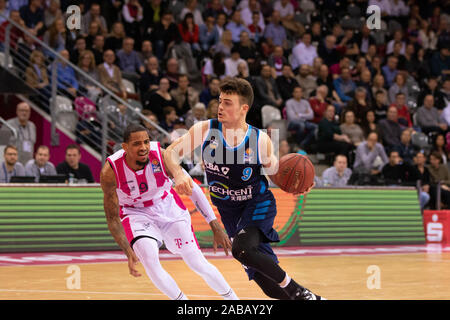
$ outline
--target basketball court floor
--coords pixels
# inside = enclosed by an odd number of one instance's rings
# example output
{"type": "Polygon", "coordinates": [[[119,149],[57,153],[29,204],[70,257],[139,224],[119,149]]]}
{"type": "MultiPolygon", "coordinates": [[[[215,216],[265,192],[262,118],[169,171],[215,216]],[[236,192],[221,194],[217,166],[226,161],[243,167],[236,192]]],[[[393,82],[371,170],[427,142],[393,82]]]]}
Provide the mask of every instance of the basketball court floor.
{"type": "MultiPolygon", "coordinates": [[[[450,246],[430,245],[327,247],[287,247],[275,249],[283,268],[299,283],[330,300],[393,299],[450,299],[450,246]]],[[[48,299],[73,300],[122,300],[131,299],[136,300],[147,299],[154,300],[167,299],[148,279],[142,266],[138,267],[142,274],[141,278],[134,278],[128,274],[127,260],[121,252],[64,252],[62,253],[24,253],[0,254],[0,300],[23,299],[44,300],[48,299]]],[[[190,299],[199,300],[221,299],[197,274],[188,268],[182,260],[166,251],[161,251],[162,266],[172,275],[180,287],[190,299]]],[[[215,254],[209,249],[203,249],[206,258],[219,269],[241,299],[267,299],[254,282],[249,282],[245,273],[238,262],[220,251],[215,254]]]]}

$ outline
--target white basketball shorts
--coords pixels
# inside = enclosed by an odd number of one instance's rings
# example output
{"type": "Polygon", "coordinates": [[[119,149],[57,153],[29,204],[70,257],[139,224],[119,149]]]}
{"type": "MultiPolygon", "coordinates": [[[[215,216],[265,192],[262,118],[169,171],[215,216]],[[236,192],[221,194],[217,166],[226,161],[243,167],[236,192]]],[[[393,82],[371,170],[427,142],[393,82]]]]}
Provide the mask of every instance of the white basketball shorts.
{"type": "Polygon", "coordinates": [[[163,243],[173,254],[180,254],[187,251],[200,249],[192,227],[189,213],[176,192],[172,190],[165,198],[155,202],[152,206],[141,208],[122,208],[123,217],[121,220],[126,236],[132,247],[135,242],[144,236],[156,240],[160,247],[163,243]]]}

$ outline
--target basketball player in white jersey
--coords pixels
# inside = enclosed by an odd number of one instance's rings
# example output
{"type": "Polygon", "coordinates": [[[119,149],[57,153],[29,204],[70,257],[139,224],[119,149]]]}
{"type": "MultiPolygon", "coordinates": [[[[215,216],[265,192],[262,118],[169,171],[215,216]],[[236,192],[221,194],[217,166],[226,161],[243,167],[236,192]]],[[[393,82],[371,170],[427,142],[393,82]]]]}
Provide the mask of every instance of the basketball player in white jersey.
{"type": "MultiPolygon", "coordinates": [[[[121,149],[108,158],[101,172],[101,184],[104,194],[104,208],[109,229],[116,242],[128,257],[128,264],[130,275],[137,277],[141,276],[135,265],[140,261],[143,265],[147,274],[156,287],[171,299],[182,300],[187,299],[174,280],[161,266],[158,255],[159,249],[163,242],[170,251],[175,254],[180,254],[187,265],[204,279],[208,285],[225,299],[233,300],[238,298],[216,267],[207,261],[200,250],[191,225],[190,214],[177,194],[172,187],[172,183],[162,161],[160,147],[158,142],[151,142],[145,128],[136,124],[131,124],[124,130],[124,142],[121,149]]],[[[220,226],[210,205],[201,189],[196,184],[191,199],[210,225],[214,234],[214,251],[219,244],[224,248],[226,255],[231,247],[230,241],[220,226]]]]}

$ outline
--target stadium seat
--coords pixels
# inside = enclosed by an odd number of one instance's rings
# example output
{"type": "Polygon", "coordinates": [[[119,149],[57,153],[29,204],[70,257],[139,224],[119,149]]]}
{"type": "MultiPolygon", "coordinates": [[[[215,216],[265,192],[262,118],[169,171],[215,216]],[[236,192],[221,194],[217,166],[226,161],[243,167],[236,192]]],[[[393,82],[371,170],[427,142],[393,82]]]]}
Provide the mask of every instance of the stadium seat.
{"type": "Polygon", "coordinates": [[[74,133],[78,122],[78,115],[76,111],[61,111],[56,114],[56,120],[58,124],[59,124],[69,131],[73,133],[74,133]]]}
{"type": "Polygon", "coordinates": [[[136,90],[134,84],[130,81],[126,79],[122,79],[122,83],[125,87],[128,94],[129,93],[135,94],[136,92],[136,90]]]}
{"type": "MultiPolygon", "coordinates": [[[[55,114],[62,112],[73,111],[73,107],[72,102],[69,98],[66,97],[61,95],[57,95],[56,97],[55,110],[55,114]]],[[[50,106],[52,102],[50,100],[50,106]]]]}
{"type": "Polygon", "coordinates": [[[280,110],[274,107],[269,105],[264,105],[261,110],[262,120],[262,124],[263,128],[265,128],[274,120],[278,120],[282,119],[280,110]]]}
{"type": "Polygon", "coordinates": [[[279,136],[279,140],[286,140],[288,135],[287,124],[286,120],[282,119],[276,119],[278,120],[274,120],[269,123],[273,131],[274,130],[278,130],[279,136]]]}
{"type": "MultiPolygon", "coordinates": [[[[411,137],[411,144],[422,150],[429,150],[431,147],[430,143],[429,145],[429,140],[427,135],[421,132],[414,132],[411,137]]],[[[415,115],[416,116],[415,114],[413,117],[413,119],[415,115]]]]}
{"type": "MultiPolygon", "coordinates": [[[[0,52],[0,66],[5,67],[4,65],[5,63],[5,58],[6,60],[5,54],[4,52],[0,52]]],[[[7,67],[8,68],[10,69],[14,67],[13,61],[11,56],[9,56],[7,67]]]]}

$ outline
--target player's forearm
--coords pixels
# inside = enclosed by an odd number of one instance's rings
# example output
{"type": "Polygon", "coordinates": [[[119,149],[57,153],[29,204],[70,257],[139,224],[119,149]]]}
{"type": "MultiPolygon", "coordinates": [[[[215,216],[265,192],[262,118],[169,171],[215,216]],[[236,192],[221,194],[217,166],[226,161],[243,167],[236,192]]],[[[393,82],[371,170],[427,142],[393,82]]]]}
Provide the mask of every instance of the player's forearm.
{"type": "MultiPolygon", "coordinates": [[[[190,197],[191,200],[195,205],[205,219],[207,223],[211,224],[213,221],[217,221],[216,218],[215,214],[205,195],[201,189],[198,185],[194,183],[192,191],[192,195],[190,197]]],[[[188,175],[188,174],[184,169],[183,172],[184,174],[188,175]]]]}
{"type": "Polygon", "coordinates": [[[180,164],[181,160],[176,149],[176,145],[170,145],[163,153],[164,163],[167,170],[174,178],[175,179],[180,176],[184,174],[182,168],[180,164]]]}
{"type": "Polygon", "coordinates": [[[128,240],[126,236],[120,219],[117,214],[119,208],[110,204],[105,204],[104,208],[107,220],[108,228],[115,241],[128,257],[131,250],[132,250],[129,244],[128,240]]]}

